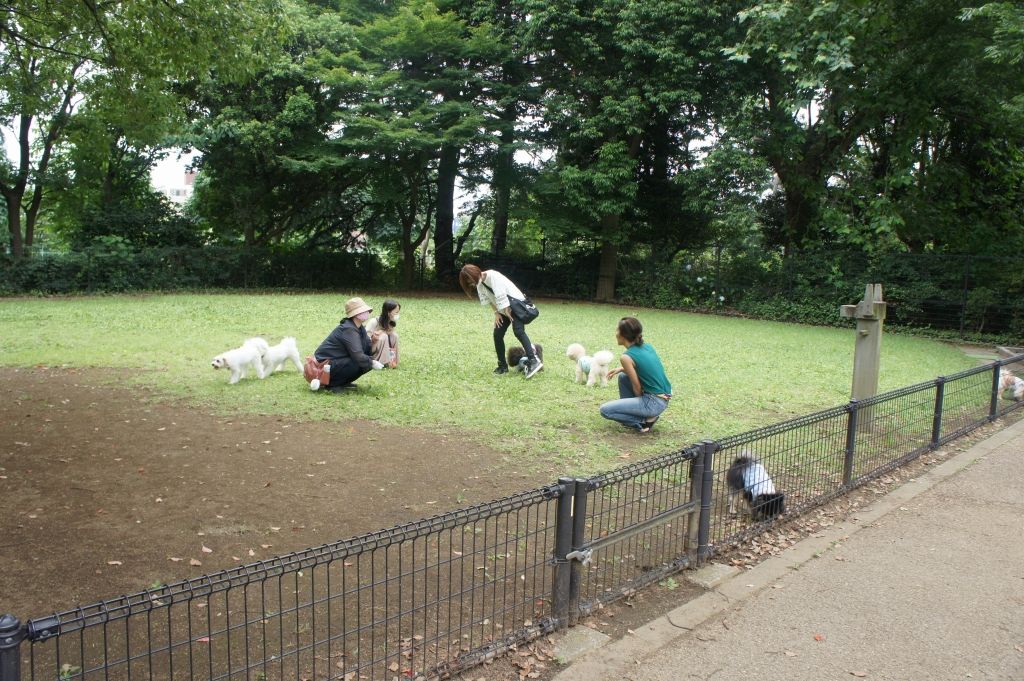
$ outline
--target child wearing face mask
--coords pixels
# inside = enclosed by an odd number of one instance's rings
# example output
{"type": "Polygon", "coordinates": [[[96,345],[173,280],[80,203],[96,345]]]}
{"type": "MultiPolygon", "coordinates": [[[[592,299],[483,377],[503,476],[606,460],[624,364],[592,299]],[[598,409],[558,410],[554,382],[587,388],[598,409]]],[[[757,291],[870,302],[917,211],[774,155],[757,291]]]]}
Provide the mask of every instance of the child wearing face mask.
{"type": "Polygon", "coordinates": [[[364,324],[370,317],[372,310],[361,298],[355,297],[348,300],[345,305],[345,317],[315,351],[314,356],[318,361],[328,361],[330,368],[330,379],[325,388],[334,391],[355,389],[354,381],[364,374],[374,369],[383,369],[384,365],[371,356],[371,342],[364,324]]]}
{"type": "Polygon", "coordinates": [[[365,329],[371,340],[371,357],[380,362],[387,368],[397,368],[399,359],[398,345],[399,339],[395,329],[400,316],[401,305],[396,300],[388,299],[383,303],[380,315],[367,321],[365,325],[365,329]]]}

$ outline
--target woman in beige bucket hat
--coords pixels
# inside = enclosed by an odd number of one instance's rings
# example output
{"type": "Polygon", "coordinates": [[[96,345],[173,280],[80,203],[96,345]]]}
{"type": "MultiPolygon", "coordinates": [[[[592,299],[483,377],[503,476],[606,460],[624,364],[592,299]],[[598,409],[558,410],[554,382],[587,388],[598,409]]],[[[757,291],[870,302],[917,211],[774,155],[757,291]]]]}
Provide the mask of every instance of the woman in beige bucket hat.
{"type": "MultiPolygon", "coordinates": [[[[336,391],[355,388],[354,381],[372,369],[383,369],[383,364],[371,358],[371,342],[363,324],[371,316],[372,308],[359,297],[354,297],[345,302],[345,316],[338,325],[319,346],[314,354],[317,361],[328,361],[330,381],[323,388],[336,391]]],[[[320,382],[314,379],[309,386],[315,390],[321,387],[320,382]]]]}

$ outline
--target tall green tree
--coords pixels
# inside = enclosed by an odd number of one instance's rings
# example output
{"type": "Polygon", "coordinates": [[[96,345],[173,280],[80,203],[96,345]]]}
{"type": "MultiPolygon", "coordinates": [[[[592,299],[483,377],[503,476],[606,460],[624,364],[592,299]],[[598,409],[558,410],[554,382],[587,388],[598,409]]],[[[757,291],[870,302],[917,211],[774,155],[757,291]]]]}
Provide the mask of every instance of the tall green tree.
{"type": "MultiPolygon", "coordinates": [[[[985,45],[990,44],[991,26],[961,22],[961,4],[950,0],[888,0],[866,3],[855,0],[787,0],[760,3],[738,13],[745,30],[745,38],[726,52],[747,66],[745,76],[757,83],[739,114],[729,124],[773,169],[780,183],[785,215],[776,243],[787,250],[845,235],[860,244],[904,241],[911,247],[923,247],[931,238],[915,232],[925,221],[906,214],[908,196],[921,194],[925,183],[937,190],[939,175],[931,171],[948,141],[973,145],[986,126],[968,132],[963,122],[993,120],[1010,81],[1020,81],[1005,70],[1000,74],[982,64],[985,45]],[[826,216],[824,207],[846,205],[826,216]],[[989,89],[998,96],[977,96],[989,89]],[[840,217],[844,213],[860,226],[840,217]]],[[[940,191],[959,195],[965,185],[946,174],[940,191]]],[[[918,209],[929,211],[928,202],[916,202],[918,209]]]]}
{"type": "Polygon", "coordinates": [[[344,89],[361,64],[356,51],[355,29],[335,9],[301,1],[285,3],[281,21],[286,37],[282,48],[246,83],[210,82],[197,89],[195,98],[199,116],[190,144],[202,154],[198,164],[202,181],[197,188],[194,208],[222,240],[238,240],[248,247],[291,243],[340,249],[360,240],[365,205],[358,159],[341,153],[334,141],[342,132],[335,129],[338,113],[345,96],[344,89]]]}
{"type": "Polygon", "coordinates": [[[16,139],[17,152],[0,163],[0,194],[5,199],[11,252],[16,258],[30,252],[47,184],[54,151],[83,102],[102,97],[108,110],[120,109],[124,119],[140,122],[166,118],[179,108],[171,83],[208,78],[213,68],[221,79],[242,76],[250,69],[255,51],[273,37],[274,0],[241,0],[237,2],[185,0],[175,3],[147,3],[116,1],[98,4],[76,0],[58,0],[46,3],[16,0],[7,5],[0,21],[0,122],[16,139]]]}
{"type": "MultiPolygon", "coordinates": [[[[693,141],[707,134],[718,109],[728,105],[731,69],[721,54],[730,39],[731,13],[729,3],[704,3],[690,0],[644,3],[621,0],[558,0],[530,5],[530,46],[539,59],[545,90],[543,109],[547,135],[542,141],[557,151],[543,184],[550,196],[561,197],[565,211],[578,214],[579,231],[597,240],[601,247],[597,299],[613,299],[619,249],[650,226],[631,217],[645,187],[662,196],[675,190],[669,180],[693,162],[693,141]]],[[[688,229],[676,202],[668,210],[681,219],[674,223],[676,229],[688,229]]]]}
{"type": "MultiPolygon", "coordinates": [[[[480,144],[486,139],[487,121],[481,106],[482,81],[476,67],[493,61],[500,45],[487,22],[472,26],[453,12],[443,12],[430,0],[414,0],[388,16],[380,17],[360,30],[361,53],[368,70],[359,76],[359,88],[351,92],[349,102],[340,110],[341,143],[375,167],[368,170],[376,176],[390,178],[377,185],[392,187],[395,177],[405,178],[409,201],[415,200],[417,211],[431,214],[436,278],[449,283],[454,273],[454,241],[455,189],[464,153],[480,144]],[[432,177],[431,205],[427,206],[418,200],[423,196],[422,181],[432,177]],[[404,170],[397,175],[382,164],[395,163],[404,170]]],[[[410,276],[415,247],[425,237],[422,229],[414,235],[412,203],[405,203],[400,233],[405,277],[410,276]]],[[[390,211],[397,210],[397,204],[390,200],[390,211]]]]}

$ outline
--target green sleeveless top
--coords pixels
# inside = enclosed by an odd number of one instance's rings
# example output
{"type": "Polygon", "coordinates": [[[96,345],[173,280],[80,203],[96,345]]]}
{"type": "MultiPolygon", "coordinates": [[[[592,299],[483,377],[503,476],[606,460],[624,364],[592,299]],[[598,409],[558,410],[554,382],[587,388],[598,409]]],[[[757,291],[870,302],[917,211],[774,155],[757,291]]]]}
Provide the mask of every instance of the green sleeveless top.
{"type": "Polygon", "coordinates": [[[646,342],[642,345],[632,345],[623,353],[633,360],[643,393],[672,395],[672,388],[660,359],[652,345],[646,342]]]}

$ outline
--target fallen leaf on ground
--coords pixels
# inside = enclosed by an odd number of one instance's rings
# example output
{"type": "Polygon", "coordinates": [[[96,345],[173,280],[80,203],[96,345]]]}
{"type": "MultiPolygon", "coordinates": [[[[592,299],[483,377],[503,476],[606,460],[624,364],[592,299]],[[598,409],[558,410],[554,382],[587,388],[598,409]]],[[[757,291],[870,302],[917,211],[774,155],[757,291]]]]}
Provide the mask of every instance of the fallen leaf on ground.
{"type": "Polygon", "coordinates": [[[112,561],[107,561],[107,564],[110,565],[115,566],[119,566],[123,564],[122,561],[116,560],[110,560],[112,561]]]}
{"type": "Polygon", "coordinates": [[[825,640],[825,636],[822,634],[815,634],[813,639],[817,641],[821,641],[825,640]]]}
{"type": "Polygon", "coordinates": [[[192,566],[200,566],[203,564],[198,560],[193,558],[189,560],[189,564],[192,566]]]}

